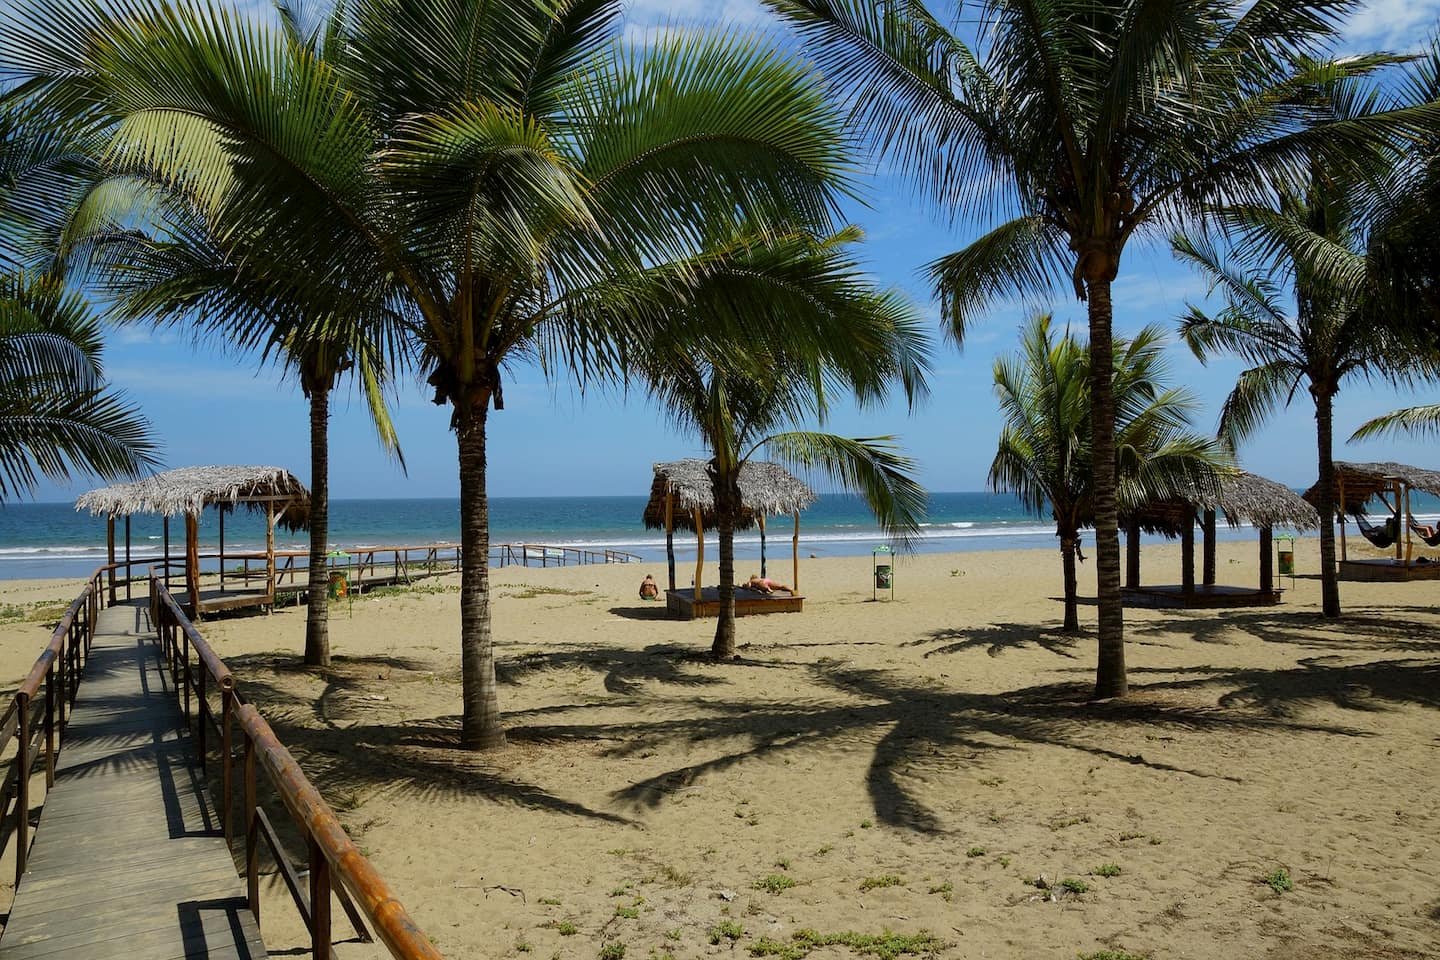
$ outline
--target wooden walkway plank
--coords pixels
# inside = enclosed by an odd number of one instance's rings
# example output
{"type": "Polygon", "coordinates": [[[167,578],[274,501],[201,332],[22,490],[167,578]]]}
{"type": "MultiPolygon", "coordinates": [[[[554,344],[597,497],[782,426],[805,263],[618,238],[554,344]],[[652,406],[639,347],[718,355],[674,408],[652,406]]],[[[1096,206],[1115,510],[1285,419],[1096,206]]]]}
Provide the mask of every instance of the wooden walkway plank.
{"type": "Polygon", "coordinates": [[[267,955],[199,767],[143,607],[138,605],[107,608],[99,615],[91,655],[57,763],[55,785],[47,795],[31,850],[0,943],[0,960],[263,960],[267,955]]]}

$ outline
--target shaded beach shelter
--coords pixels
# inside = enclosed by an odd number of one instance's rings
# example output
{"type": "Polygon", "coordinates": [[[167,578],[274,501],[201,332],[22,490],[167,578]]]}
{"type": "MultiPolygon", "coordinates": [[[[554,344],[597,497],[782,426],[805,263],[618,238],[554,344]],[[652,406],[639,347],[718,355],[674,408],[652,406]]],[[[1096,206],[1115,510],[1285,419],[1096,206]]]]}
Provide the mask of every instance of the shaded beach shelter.
{"type": "MultiPolygon", "coordinates": [[[[713,488],[705,459],[690,458],[669,462],[655,463],[651,494],[643,515],[646,528],[665,530],[668,572],[667,607],[685,617],[716,615],[719,595],[715,589],[704,591],[702,581],[706,529],[716,529],[713,488]],[[693,590],[677,591],[673,536],[676,529],[695,531],[697,539],[697,559],[693,590]]],[[[800,611],[803,600],[798,591],[798,537],[800,513],[818,499],[812,489],[782,466],[768,461],[751,461],[743,465],[738,478],[743,510],[736,523],[737,531],[758,527],[761,540],[761,575],[768,575],[767,538],[768,518],[787,515],[792,516],[792,561],[791,584],[797,590],[793,597],[765,597],[746,591],[737,594],[737,614],[767,612],[800,611]]]]}
{"type": "MultiPolygon", "coordinates": [[[[1415,519],[1411,509],[1411,490],[1440,496],[1440,472],[1392,462],[1356,463],[1336,461],[1334,465],[1335,484],[1332,501],[1337,505],[1340,534],[1340,579],[1356,581],[1401,581],[1423,579],[1440,579],[1440,562],[1416,557],[1414,540],[1418,538],[1426,546],[1440,548],[1440,534],[1427,532],[1415,519]],[[1360,534],[1377,549],[1393,551],[1393,558],[1348,558],[1346,514],[1352,517],[1360,534]],[[1378,523],[1368,518],[1366,508],[1373,501],[1383,507],[1385,517],[1378,523]]],[[[1303,494],[1309,502],[1315,503],[1319,482],[1303,494]]]]}
{"type": "Polygon", "coordinates": [[[1121,511],[1126,530],[1127,552],[1125,589],[1129,602],[1192,607],[1220,607],[1270,605],[1281,601],[1281,593],[1275,586],[1273,563],[1273,529],[1279,527],[1301,531],[1318,529],[1319,516],[1310,504],[1286,486],[1240,469],[1223,475],[1216,490],[1184,497],[1153,501],[1135,510],[1121,511]],[[1247,524],[1257,529],[1259,537],[1259,576],[1258,589],[1216,584],[1216,530],[1217,514],[1222,514],[1233,529],[1247,524]],[[1140,537],[1141,531],[1181,539],[1181,584],[1175,585],[1142,586],[1140,582],[1140,537]],[[1195,579],[1194,548],[1196,523],[1202,528],[1203,546],[1202,582],[1197,586],[1195,579]]]}
{"type": "MultiPolygon", "coordinates": [[[[274,534],[277,523],[292,531],[306,528],[310,493],[288,470],[269,466],[196,466],[175,469],[130,482],[93,490],[76,500],[76,509],[107,517],[107,554],[110,565],[116,563],[116,520],[123,517],[125,534],[125,562],[131,562],[130,516],[138,514],[160,515],[163,519],[163,561],[167,584],[171,575],[169,520],[176,515],[184,516],[186,543],[183,566],[191,614],[196,616],[205,611],[274,604],[276,575],[274,534]],[[266,517],[266,584],[264,592],[248,590],[248,582],[239,590],[225,590],[224,515],[242,505],[266,517]],[[202,598],[200,587],[198,532],[201,513],[212,505],[219,514],[220,590],[202,598]]],[[[116,589],[113,569],[108,580],[112,603],[116,589]]]]}

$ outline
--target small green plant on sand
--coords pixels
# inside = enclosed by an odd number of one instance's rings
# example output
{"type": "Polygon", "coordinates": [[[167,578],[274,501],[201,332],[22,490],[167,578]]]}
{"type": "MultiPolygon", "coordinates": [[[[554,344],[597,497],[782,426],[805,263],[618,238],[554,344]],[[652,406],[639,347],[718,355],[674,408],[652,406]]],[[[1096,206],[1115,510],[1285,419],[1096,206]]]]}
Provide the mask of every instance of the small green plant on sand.
{"type": "Polygon", "coordinates": [[[772,894],[778,894],[785,890],[796,886],[796,880],[784,874],[773,874],[757,880],[752,883],[752,888],[765,891],[772,894]]]}
{"type": "Polygon", "coordinates": [[[561,901],[557,898],[545,897],[541,897],[538,902],[543,905],[556,906],[560,905],[561,901]]]}
{"type": "Polygon", "coordinates": [[[572,936],[579,932],[575,924],[568,921],[561,921],[554,924],[555,930],[562,936],[572,936]]]}
{"type": "Polygon", "coordinates": [[[1107,878],[1112,878],[1120,875],[1122,871],[1121,867],[1117,864],[1113,863],[1104,863],[1094,868],[1091,872],[1092,875],[1107,878]]]}
{"type": "Polygon", "coordinates": [[[735,941],[742,937],[745,933],[744,929],[738,922],[731,920],[725,920],[711,927],[708,933],[710,944],[719,944],[726,940],[735,941]]]}
{"type": "Polygon", "coordinates": [[[862,881],[859,889],[863,892],[879,888],[883,888],[903,885],[904,881],[900,876],[887,874],[875,877],[869,877],[862,881]]]}
{"type": "Polygon", "coordinates": [[[928,893],[934,895],[940,895],[945,901],[949,902],[953,900],[953,885],[949,880],[937,885],[933,885],[929,888],[928,893]]]}
{"type": "Polygon", "coordinates": [[[620,918],[629,919],[638,919],[640,911],[638,907],[629,907],[617,906],[615,909],[615,916],[620,918]]]}
{"type": "Polygon", "coordinates": [[[789,943],[766,937],[756,941],[749,949],[752,956],[776,957],[780,960],[801,960],[816,948],[834,945],[845,946],[858,954],[876,957],[882,960],[893,960],[903,954],[923,954],[936,952],[943,945],[937,938],[925,931],[915,934],[898,934],[887,931],[879,935],[850,932],[823,934],[811,929],[804,929],[794,933],[789,943]]]}
{"type": "Polygon", "coordinates": [[[1267,885],[1279,895],[1293,890],[1294,886],[1290,873],[1285,867],[1278,867],[1273,871],[1261,878],[1263,883],[1267,885]]]}
{"type": "Polygon", "coordinates": [[[1078,955],[1079,960],[1148,960],[1145,956],[1131,953],[1124,950],[1117,950],[1108,949],[1085,954],[1078,955]]]}
{"type": "Polygon", "coordinates": [[[1077,878],[1063,878],[1058,886],[1070,892],[1078,895],[1088,892],[1090,888],[1088,884],[1083,879],[1077,878]]]}
{"type": "Polygon", "coordinates": [[[666,931],[665,936],[667,940],[678,942],[682,937],[682,931],[678,928],[674,928],[666,931]]]}
{"type": "Polygon", "coordinates": [[[866,819],[861,821],[859,825],[861,829],[869,829],[873,827],[872,820],[866,819]]]}
{"type": "Polygon", "coordinates": [[[599,953],[599,960],[622,960],[626,952],[626,947],[624,943],[617,941],[612,941],[604,944],[599,953]]]}
{"type": "Polygon", "coordinates": [[[970,858],[975,858],[983,856],[987,853],[986,848],[979,846],[973,846],[966,851],[966,856],[970,858]]]}
{"type": "Polygon", "coordinates": [[[786,870],[786,871],[790,870],[792,864],[790,858],[777,858],[774,862],[774,866],[779,869],[786,870]]]}

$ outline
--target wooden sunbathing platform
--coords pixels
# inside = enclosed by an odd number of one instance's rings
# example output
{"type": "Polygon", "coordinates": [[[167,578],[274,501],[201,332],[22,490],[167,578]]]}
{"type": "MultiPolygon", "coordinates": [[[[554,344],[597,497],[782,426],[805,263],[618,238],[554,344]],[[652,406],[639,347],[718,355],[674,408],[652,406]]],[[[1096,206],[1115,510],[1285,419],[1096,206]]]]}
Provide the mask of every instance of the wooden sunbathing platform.
{"type": "MultiPolygon", "coordinates": [[[[793,595],[780,592],[768,595],[738,586],[735,591],[736,616],[758,615],[774,613],[803,612],[804,595],[793,595]]],[[[696,603],[693,588],[666,591],[667,610],[678,618],[689,620],[718,616],[719,608],[718,587],[706,587],[701,590],[700,602],[696,603]]]]}
{"type": "Polygon", "coordinates": [[[1440,562],[1416,562],[1406,563],[1387,558],[1349,559],[1339,561],[1338,568],[1339,579],[1347,581],[1374,582],[1401,582],[1440,579],[1440,562]]]}
{"type": "Polygon", "coordinates": [[[1276,605],[1282,602],[1281,590],[1264,591],[1254,588],[1220,585],[1208,585],[1198,584],[1188,594],[1181,585],[1162,585],[1127,588],[1123,591],[1123,601],[1126,605],[1149,607],[1206,608],[1235,608],[1276,605]]]}
{"type": "Polygon", "coordinates": [[[267,955],[201,773],[166,670],[162,670],[146,607],[141,603],[106,608],[99,613],[91,654],[39,823],[0,943],[0,960],[257,960],[267,955]]]}

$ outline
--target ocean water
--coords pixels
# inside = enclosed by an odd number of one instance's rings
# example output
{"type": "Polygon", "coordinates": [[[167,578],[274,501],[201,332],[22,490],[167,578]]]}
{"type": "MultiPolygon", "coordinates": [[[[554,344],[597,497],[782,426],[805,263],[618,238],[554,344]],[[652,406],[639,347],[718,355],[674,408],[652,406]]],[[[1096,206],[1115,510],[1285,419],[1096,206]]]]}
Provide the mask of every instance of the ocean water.
{"type": "MultiPolygon", "coordinates": [[[[599,497],[491,498],[492,543],[504,542],[608,548],[630,552],[647,562],[664,559],[664,533],[645,529],[641,519],[646,497],[599,497]]],[[[76,512],[69,503],[21,503],[0,506],[0,579],[83,576],[105,559],[105,520],[76,512]]],[[[916,548],[920,553],[1003,549],[1057,549],[1053,525],[1027,513],[1013,496],[984,492],[930,493],[928,510],[916,548]]],[[[459,506],[454,499],[355,500],[331,501],[331,548],[345,549],[364,545],[457,543],[459,506]]],[[[862,501],[851,494],[826,494],[801,517],[801,551],[804,556],[866,555],[885,540],[862,501]]],[[[264,516],[243,511],[226,517],[226,552],[264,550],[264,516]]],[[[132,556],[158,556],[162,547],[162,523],[157,517],[134,517],[131,526],[132,556]]],[[[789,554],[790,520],[775,518],[769,525],[771,557],[789,554]]],[[[214,552],[219,541],[216,514],[208,510],[201,523],[201,552],[214,552]]],[[[759,533],[753,529],[737,535],[737,556],[747,559],[759,556],[759,533]]],[[[289,534],[277,530],[277,549],[306,549],[305,534],[289,534]]],[[[687,533],[676,533],[677,555],[694,557],[694,538],[687,533]]],[[[1417,514],[1440,514],[1440,501],[1420,497],[1414,506],[1417,514]]],[[[183,553],[183,522],[171,522],[172,553],[183,553]]],[[[1251,530],[1231,530],[1221,523],[1221,539],[1253,537],[1251,530]]],[[[117,554],[123,554],[123,528],[117,524],[117,554]]]]}

